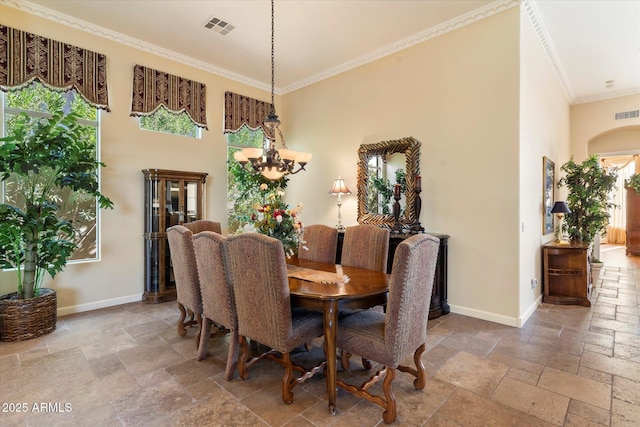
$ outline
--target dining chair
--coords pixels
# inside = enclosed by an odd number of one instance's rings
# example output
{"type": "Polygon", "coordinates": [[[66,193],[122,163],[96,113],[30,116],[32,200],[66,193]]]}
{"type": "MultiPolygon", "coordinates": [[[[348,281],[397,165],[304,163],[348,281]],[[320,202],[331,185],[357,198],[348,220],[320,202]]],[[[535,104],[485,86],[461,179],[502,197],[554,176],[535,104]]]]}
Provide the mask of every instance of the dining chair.
{"type": "Polygon", "coordinates": [[[312,261],[330,263],[335,263],[336,257],[338,234],[338,229],[321,224],[314,224],[304,227],[304,231],[303,238],[305,242],[299,249],[297,258],[312,261]]]}
{"type": "Polygon", "coordinates": [[[420,358],[425,349],[428,316],[439,245],[439,239],[426,234],[417,234],[399,244],[395,253],[391,275],[386,313],[374,310],[362,310],[341,318],[338,324],[337,335],[337,346],[345,351],[384,365],[384,367],[359,386],[337,379],[337,385],[345,390],[379,405],[384,408],[383,418],[386,423],[393,423],[396,418],[396,400],[392,387],[392,382],[395,376],[396,370],[409,373],[416,377],[412,385],[418,390],[424,389],[426,381],[426,370],[420,358]],[[382,390],[384,396],[372,394],[368,389],[384,376],[382,390]],[[400,364],[413,354],[414,367],[400,364]]]}
{"type": "Polygon", "coordinates": [[[195,344],[197,348],[199,345],[202,322],[201,314],[202,312],[202,303],[199,279],[195,255],[192,239],[193,233],[187,228],[182,225],[176,225],[168,228],[166,232],[168,241],[172,266],[175,280],[177,304],[181,314],[177,325],[178,335],[185,336],[187,326],[197,325],[198,329],[195,344]]]}
{"type": "Polygon", "coordinates": [[[345,231],[342,250],[341,261],[341,265],[368,269],[373,270],[386,271],[387,265],[390,229],[383,228],[368,224],[360,224],[355,226],[347,227],[345,231]]]}
{"type": "Polygon", "coordinates": [[[292,389],[324,368],[326,360],[309,370],[293,362],[290,355],[293,350],[318,337],[323,335],[323,321],[321,313],[302,310],[292,311],[284,249],[280,241],[271,237],[257,233],[245,233],[229,236],[226,241],[229,275],[234,294],[238,321],[238,332],[241,350],[238,365],[239,376],[244,380],[248,377],[248,368],[261,359],[266,358],[272,359],[283,366],[285,370],[282,382],[282,398],[285,403],[291,403],[293,399],[292,389]],[[247,338],[268,347],[267,351],[250,358],[247,338]],[[301,374],[295,377],[294,370],[301,374]]]}
{"type": "MultiPolygon", "coordinates": [[[[202,298],[202,331],[210,331],[213,324],[219,327],[217,332],[230,333],[230,340],[225,373],[225,380],[231,381],[236,370],[239,351],[238,328],[233,291],[228,280],[227,263],[224,247],[225,237],[212,231],[203,231],[193,236],[193,242],[200,281],[200,287],[202,298]]],[[[197,356],[198,361],[204,359],[207,355],[209,339],[213,334],[201,333],[197,356]]]]}
{"type": "Polygon", "coordinates": [[[203,231],[211,231],[222,235],[221,227],[221,223],[208,220],[197,220],[195,221],[188,222],[181,224],[190,230],[195,235],[203,231]]]}

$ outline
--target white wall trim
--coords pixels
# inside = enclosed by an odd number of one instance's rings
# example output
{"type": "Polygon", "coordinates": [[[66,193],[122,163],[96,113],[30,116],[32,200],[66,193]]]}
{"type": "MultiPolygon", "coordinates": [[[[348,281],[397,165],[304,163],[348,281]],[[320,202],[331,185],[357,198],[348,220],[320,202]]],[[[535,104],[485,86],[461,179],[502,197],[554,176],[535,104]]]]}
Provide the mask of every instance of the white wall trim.
{"type": "Polygon", "coordinates": [[[92,302],[90,303],[58,308],[56,313],[59,317],[67,315],[85,312],[103,308],[111,307],[133,302],[137,302],[142,300],[142,295],[139,293],[136,294],[122,297],[92,302]]]}
{"type": "MultiPolygon", "coordinates": [[[[270,85],[210,64],[119,33],[24,0],[0,0],[1,4],[74,28],[150,53],[172,60],[269,92],[271,89],[270,85]]],[[[285,94],[379,59],[436,37],[442,35],[519,5],[522,0],[498,0],[484,7],[463,15],[384,47],[292,84],[284,88],[274,88],[274,92],[279,95],[285,94]]]]}
{"type": "Polygon", "coordinates": [[[449,304],[452,313],[454,313],[476,318],[493,322],[509,326],[518,327],[519,320],[514,317],[505,316],[489,312],[474,309],[466,307],[449,304]]]}
{"type": "Polygon", "coordinates": [[[542,302],[542,295],[539,295],[536,299],[525,312],[525,313],[518,318],[516,327],[517,326],[518,328],[522,328],[527,321],[535,312],[538,308],[542,302]]]}

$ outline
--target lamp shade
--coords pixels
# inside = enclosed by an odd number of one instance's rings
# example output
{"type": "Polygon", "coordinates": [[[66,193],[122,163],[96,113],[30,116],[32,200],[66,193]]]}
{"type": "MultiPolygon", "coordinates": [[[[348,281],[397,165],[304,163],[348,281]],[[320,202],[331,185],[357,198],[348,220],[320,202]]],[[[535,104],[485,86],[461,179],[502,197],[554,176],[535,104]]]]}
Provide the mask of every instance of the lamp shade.
{"type": "Polygon", "coordinates": [[[554,205],[551,210],[550,213],[571,213],[571,211],[567,205],[564,201],[558,201],[554,203],[554,205]]]}
{"type": "Polygon", "coordinates": [[[329,192],[329,194],[333,195],[346,194],[351,194],[350,190],[347,188],[344,182],[344,179],[340,178],[334,180],[333,186],[329,192]]]}

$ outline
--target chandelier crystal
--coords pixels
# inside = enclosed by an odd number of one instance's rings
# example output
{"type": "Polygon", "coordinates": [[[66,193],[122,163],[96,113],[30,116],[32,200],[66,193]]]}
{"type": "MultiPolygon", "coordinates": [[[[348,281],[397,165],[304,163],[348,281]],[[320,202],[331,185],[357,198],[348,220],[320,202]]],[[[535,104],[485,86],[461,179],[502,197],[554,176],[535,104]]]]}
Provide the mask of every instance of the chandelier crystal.
{"type": "Polygon", "coordinates": [[[245,148],[234,153],[234,157],[243,167],[249,162],[252,168],[270,180],[277,180],[288,174],[295,174],[305,169],[306,164],[310,161],[312,153],[300,152],[288,149],[284,138],[279,126],[281,123],[275,111],[274,94],[274,80],[275,72],[274,49],[274,0],[271,3],[271,108],[270,113],[264,121],[264,125],[269,130],[265,133],[270,145],[267,149],[255,148],[245,148]],[[275,147],[276,139],[276,135],[280,138],[283,148],[279,150],[275,147]]]}

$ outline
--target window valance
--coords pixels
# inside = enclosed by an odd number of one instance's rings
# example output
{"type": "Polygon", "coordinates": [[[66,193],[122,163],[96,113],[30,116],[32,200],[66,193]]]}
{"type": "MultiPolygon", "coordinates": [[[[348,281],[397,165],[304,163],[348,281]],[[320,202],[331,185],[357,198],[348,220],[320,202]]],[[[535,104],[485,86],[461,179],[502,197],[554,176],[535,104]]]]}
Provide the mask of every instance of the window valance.
{"type": "Polygon", "coordinates": [[[135,65],[133,79],[133,93],[131,111],[131,116],[140,116],[151,115],[162,105],[174,113],[186,112],[196,126],[207,129],[206,116],[206,85],[184,78],[139,65],[135,65]]]}
{"type": "Polygon", "coordinates": [[[266,102],[231,92],[225,92],[225,110],[224,133],[235,133],[244,125],[253,130],[261,128],[269,138],[273,138],[272,132],[264,125],[264,121],[271,110],[271,104],[266,102]]]}
{"type": "Polygon", "coordinates": [[[106,68],[106,56],[86,49],[57,41],[31,33],[0,25],[0,89],[4,91],[18,90],[36,80],[55,90],[67,90],[74,89],[88,102],[95,107],[109,111],[106,68]]]}

